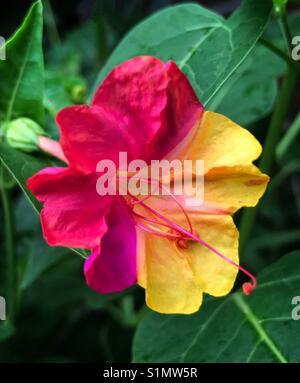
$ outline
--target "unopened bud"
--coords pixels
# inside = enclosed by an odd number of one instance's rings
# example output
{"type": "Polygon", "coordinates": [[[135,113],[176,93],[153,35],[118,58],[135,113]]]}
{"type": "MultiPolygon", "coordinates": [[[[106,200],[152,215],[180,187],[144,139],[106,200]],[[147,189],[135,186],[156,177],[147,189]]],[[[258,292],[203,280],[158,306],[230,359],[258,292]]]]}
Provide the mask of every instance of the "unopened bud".
{"type": "Polygon", "coordinates": [[[31,152],[37,150],[38,146],[38,137],[46,135],[43,129],[34,121],[28,118],[21,117],[6,123],[4,129],[7,142],[10,146],[23,151],[27,152],[31,152]]]}
{"type": "Polygon", "coordinates": [[[65,88],[69,94],[69,95],[71,99],[74,103],[79,104],[84,103],[87,95],[87,87],[84,81],[80,77],[74,76],[75,77],[67,78],[64,83],[65,88]]]}
{"type": "Polygon", "coordinates": [[[286,10],[287,0],[273,0],[275,14],[276,16],[280,16],[284,14],[286,10]]]}

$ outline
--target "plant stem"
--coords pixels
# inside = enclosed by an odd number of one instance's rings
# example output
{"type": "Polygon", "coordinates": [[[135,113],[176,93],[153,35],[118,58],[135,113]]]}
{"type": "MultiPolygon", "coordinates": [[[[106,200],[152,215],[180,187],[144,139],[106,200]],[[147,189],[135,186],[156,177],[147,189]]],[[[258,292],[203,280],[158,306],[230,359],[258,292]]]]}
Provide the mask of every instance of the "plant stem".
{"type": "Polygon", "coordinates": [[[280,141],[276,149],[276,154],[278,158],[278,159],[282,159],[286,153],[287,153],[289,148],[293,142],[296,138],[299,133],[300,135],[300,111],[297,116],[291,125],[288,129],[283,137],[280,141]]]}
{"type": "Polygon", "coordinates": [[[281,135],[282,127],[284,123],[286,115],[289,109],[290,102],[297,84],[297,80],[299,75],[299,66],[294,65],[290,65],[287,72],[277,99],[275,107],[268,130],[266,139],[264,147],[264,152],[259,163],[261,170],[267,173],[271,171],[273,159],[275,154],[275,150],[281,135]]]}
{"type": "Polygon", "coordinates": [[[284,4],[280,6],[279,5],[275,6],[275,12],[285,43],[287,50],[287,51],[290,55],[292,48],[291,44],[291,40],[292,40],[290,31],[287,20],[286,8],[286,4],[284,4]]]}
{"type": "Polygon", "coordinates": [[[268,187],[268,193],[272,192],[284,182],[288,176],[295,172],[299,172],[300,170],[300,159],[297,159],[290,162],[281,169],[272,179],[269,186],[268,187]]]}
{"type": "Polygon", "coordinates": [[[4,172],[6,171],[2,163],[1,169],[2,177],[1,194],[3,207],[4,221],[4,230],[7,260],[6,273],[7,290],[6,294],[7,294],[6,298],[8,303],[8,317],[11,323],[14,323],[16,315],[16,312],[18,297],[17,298],[18,290],[17,265],[15,251],[15,244],[14,239],[15,235],[14,216],[13,206],[12,201],[11,190],[5,186],[4,178],[4,172]]]}
{"type": "MultiPolygon", "coordinates": [[[[272,166],[277,144],[280,138],[281,130],[285,120],[285,118],[289,108],[290,101],[293,95],[298,80],[300,65],[290,64],[283,82],[282,86],[278,95],[274,110],[268,130],[263,153],[260,161],[259,166],[263,172],[270,173],[272,166]]],[[[253,225],[255,220],[258,208],[254,207],[255,208],[250,208],[244,211],[241,221],[240,228],[240,233],[241,237],[240,242],[240,250],[242,254],[245,250],[246,244],[251,234],[253,225]]]]}
{"type": "Polygon", "coordinates": [[[58,32],[56,24],[55,19],[50,1],[51,0],[44,0],[44,4],[45,12],[44,11],[45,19],[45,24],[49,41],[52,46],[53,46],[57,45],[61,43],[60,37],[58,32]]]}

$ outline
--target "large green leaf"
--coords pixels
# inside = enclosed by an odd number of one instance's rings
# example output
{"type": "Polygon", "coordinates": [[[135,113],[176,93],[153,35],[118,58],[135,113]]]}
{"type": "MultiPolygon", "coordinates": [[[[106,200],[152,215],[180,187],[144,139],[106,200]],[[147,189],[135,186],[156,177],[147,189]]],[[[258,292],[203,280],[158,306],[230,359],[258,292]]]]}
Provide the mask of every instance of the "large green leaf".
{"type": "MultiPolygon", "coordinates": [[[[34,174],[43,168],[50,166],[56,166],[58,164],[48,159],[40,158],[20,152],[11,148],[7,145],[3,143],[0,143],[0,159],[12,176],[16,181],[23,192],[28,199],[35,211],[39,213],[41,208],[40,204],[32,194],[29,190],[26,185],[27,180],[34,174]]],[[[70,249],[85,258],[86,254],[84,250],[70,249]]]]}
{"type": "Polygon", "coordinates": [[[300,250],[287,255],[262,272],[258,279],[258,286],[251,296],[246,297],[240,291],[224,298],[207,298],[199,312],[190,316],[178,315],[162,315],[152,312],[143,319],[137,331],[134,342],[133,357],[135,361],[142,362],[287,362],[300,362],[300,352],[299,321],[292,319],[292,310],[297,308],[292,303],[293,297],[300,295],[299,285],[300,277],[300,250]]]}
{"type": "Polygon", "coordinates": [[[286,66],[285,62],[278,56],[262,45],[258,44],[253,50],[231,78],[216,96],[213,101],[209,106],[209,110],[214,110],[227,116],[242,125],[246,126],[259,120],[269,114],[273,107],[277,93],[277,83],[278,77],[284,73],[286,66]]]}
{"type": "Polygon", "coordinates": [[[113,67],[130,58],[141,55],[155,55],[163,60],[174,60],[188,76],[196,91],[200,100],[205,104],[209,103],[235,71],[251,51],[264,30],[268,21],[272,6],[271,1],[246,0],[236,12],[227,20],[196,4],[186,4],[168,8],[152,16],[133,29],[120,43],[100,73],[96,83],[97,86],[113,67]]]}
{"type": "MultiPolygon", "coordinates": [[[[21,116],[25,116],[30,118],[43,125],[43,90],[44,74],[42,44],[42,30],[43,26],[42,9],[41,1],[34,3],[21,26],[13,36],[6,44],[6,61],[0,61],[0,117],[5,121],[21,116]]],[[[40,159],[15,151],[3,143],[0,143],[0,158],[9,171],[13,176],[32,204],[34,208],[38,211],[40,207],[38,203],[26,188],[26,182],[29,177],[49,163],[40,159]]]]}
{"type": "MultiPolygon", "coordinates": [[[[44,83],[44,73],[42,43],[42,29],[43,25],[42,12],[42,4],[39,0],[31,8],[22,25],[15,34],[8,42],[6,46],[6,50],[7,60],[0,62],[0,116],[6,121],[19,116],[25,116],[31,118],[39,123],[43,125],[44,115],[43,99],[44,83]]],[[[22,153],[11,148],[4,143],[0,143],[0,159],[16,181],[36,211],[39,212],[41,207],[39,203],[27,188],[26,183],[31,176],[43,168],[50,166],[55,166],[55,163],[42,157],[34,156],[22,153]]],[[[83,257],[85,257],[85,252],[80,250],[71,249],[83,257]]]]}
{"type": "Polygon", "coordinates": [[[29,155],[18,151],[14,149],[3,143],[0,143],[0,158],[8,170],[14,178],[18,184],[21,189],[29,200],[35,210],[39,213],[41,206],[35,198],[30,192],[27,188],[26,183],[29,178],[43,168],[55,165],[50,160],[46,160],[29,155]]]}
{"type": "Polygon", "coordinates": [[[18,240],[17,253],[18,251],[22,271],[20,279],[20,287],[24,289],[31,285],[34,281],[65,260],[67,255],[70,255],[70,251],[65,248],[56,247],[54,248],[47,245],[42,235],[40,221],[38,216],[32,209],[24,195],[20,195],[15,204],[16,231],[17,231],[18,240]]]}
{"type": "Polygon", "coordinates": [[[42,32],[43,25],[42,20],[42,4],[39,0],[31,8],[23,23],[11,39],[9,39],[6,45],[6,60],[0,62],[0,120],[7,121],[21,116],[31,118],[42,125],[44,120],[43,99],[43,69],[42,32]]]}

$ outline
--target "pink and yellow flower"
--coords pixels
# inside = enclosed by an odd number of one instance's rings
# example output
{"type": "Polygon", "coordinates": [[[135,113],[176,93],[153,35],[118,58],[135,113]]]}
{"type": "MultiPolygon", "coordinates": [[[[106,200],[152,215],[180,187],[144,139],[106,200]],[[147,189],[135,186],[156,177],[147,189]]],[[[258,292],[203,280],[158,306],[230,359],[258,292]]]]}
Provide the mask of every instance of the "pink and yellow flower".
{"type": "Polygon", "coordinates": [[[28,187],[43,205],[41,219],[44,237],[50,246],[63,246],[90,249],[92,253],[85,262],[84,271],[87,283],[93,289],[100,293],[109,293],[123,290],[136,283],[145,288],[147,305],[154,310],[163,313],[193,313],[200,308],[203,293],[218,296],[229,294],[239,269],[233,264],[238,264],[238,233],[231,215],[243,206],[255,206],[265,190],[269,178],[260,172],[253,163],[261,153],[261,146],[249,132],[222,115],[204,110],[187,79],[174,62],[165,63],[154,57],[139,57],[128,61],[115,68],[97,89],[91,106],[85,105],[68,107],[58,113],[57,122],[61,134],[60,145],[68,167],[54,167],[44,169],[28,180],[28,187]],[[182,203],[174,204],[164,198],[152,197],[145,201],[129,196],[99,196],[96,191],[97,174],[96,167],[100,159],[109,159],[117,163],[121,151],[128,153],[128,160],[142,159],[149,163],[153,159],[175,158],[197,160],[204,160],[204,191],[205,201],[201,208],[186,208],[182,212],[182,203]]]}

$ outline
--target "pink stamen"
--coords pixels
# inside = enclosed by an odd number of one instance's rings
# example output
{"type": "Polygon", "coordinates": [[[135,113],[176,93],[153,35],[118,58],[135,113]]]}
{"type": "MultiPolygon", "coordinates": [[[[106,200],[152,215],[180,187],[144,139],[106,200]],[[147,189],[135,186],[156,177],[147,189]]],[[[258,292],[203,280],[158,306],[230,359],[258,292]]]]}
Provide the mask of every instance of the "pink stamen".
{"type": "MultiPolygon", "coordinates": [[[[179,202],[175,195],[160,183],[159,181],[155,180],[150,180],[145,178],[135,177],[137,178],[142,181],[144,181],[148,183],[149,184],[153,184],[153,183],[161,189],[167,191],[168,195],[171,196],[171,197],[180,208],[185,216],[185,217],[187,221],[191,232],[193,232],[193,228],[187,212],[183,205],[179,202]]],[[[150,198],[150,195],[142,199],[137,199],[139,198],[134,197],[136,201],[135,200],[134,204],[140,204],[150,198]]],[[[134,176],[132,176],[133,177],[134,179],[134,176]]],[[[133,197],[131,194],[130,195],[133,197]]]]}
{"type": "Polygon", "coordinates": [[[188,231],[179,225],[171,221],[167,218],[162,215],[158,212],[144,203],[140,203],[143,207],[167,222],[172,225],[174,225],[173,227],[179,231],[187,237],[201,244],[227,262],[236,267],[251,279],[252,284],[248,282],[243,284],[243,290],[246,295],[250,295],[253,289],[256,287],[257,283],[256,278],[247,270],[224,255],[207,243],[193,233],[188,231]]]}
{"type": "MultiPolygon", "coordinates": [[[[137,216],[136,217],[152,223],[166,227],[170,229],[170,230],[174,230],[175,229],[171,226],[162,222],[155,220],[138,213],[134,211],[132,211],[133,215],[137,216]]],[[[181,238],[181,232],[179,237],[178,235],[177,238],[181,238]]],[[[178,233],[180,232],[177,229],[178,233]]]]}
{"type": "MultiPolygon", "coordinates": [[[[247,282],[243,284],[243,290],[246,295],[250,295],[253,290],[257,284],[256,277],[247,270],[224,255],[196,235],[195,235],[190,219],[186,210],[182,204],[178,201],[175,195],[162,185],[159,181],[155,181],[158,185],[160,189],[167,190],[168,193],[172,198],[178,205],[184,214],[189,225],[190,231],[188,231],[176,223],[172,221],[151,207],[147,205],[144,201],[150,197],[140,199],[130,194],[129,195],[136,200],[134,202],[132,205],[132,210],[134,214],[139,214],[133,211],[135,204],[139,204],[147,210],[159,218],[167,223],[167,225],[164,225],[177,232],[181,233],[181,237],[172,235],[167,233],[158,232],[158,231],[147,227],[143,225],[138,224],[139,227],[148,232],[165,238],[172,239],[177,239],[179,247],[183,248],[187,248],[186,240],[190,239],[194,241],[199,243],[224,260],[230,264],[238,268],[242,272],[249,277],[252,283],[247,282]]],[[[137,177],[142,181],[149,183],[153,183],[154,182],[148,179],[144,179],[137,177]]],[[[142,215],[138,217],[151,222],[151,219],[142,215]]],[[[155,220],[151,223],[162,224],[158,221],[155,220]]]]}
{"type": "Polygon", "coordinates": [[[178,236],[166,233],[160,232],[154,229],[152,229],[139,223],[140,222],[135,222],[136,226],[147,232],[155,235],[158,236],[162,237],[166,239],[172,239],[172,240],[180,238],[178,236]]]}
{"type": "Polygon", "coordinates": [[[44,136],[39,136],[38,139],[38,147],[44,152],[66,163],[67,164],[69,164],[68,160],[67,160],[59,143],[59,142],[56,141],[44,136]]]}

